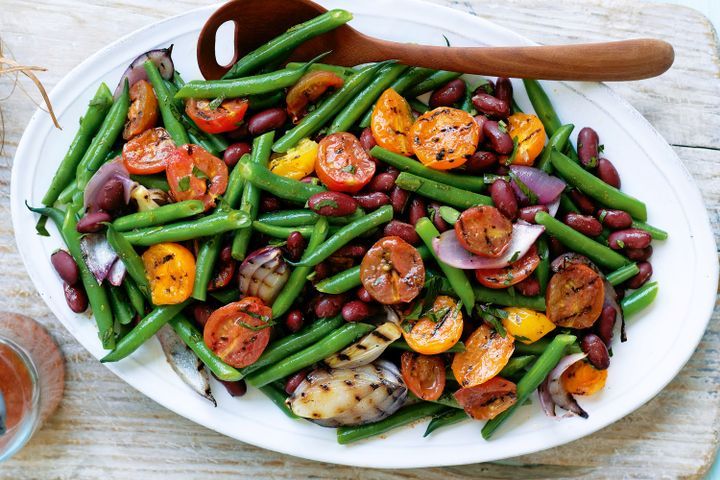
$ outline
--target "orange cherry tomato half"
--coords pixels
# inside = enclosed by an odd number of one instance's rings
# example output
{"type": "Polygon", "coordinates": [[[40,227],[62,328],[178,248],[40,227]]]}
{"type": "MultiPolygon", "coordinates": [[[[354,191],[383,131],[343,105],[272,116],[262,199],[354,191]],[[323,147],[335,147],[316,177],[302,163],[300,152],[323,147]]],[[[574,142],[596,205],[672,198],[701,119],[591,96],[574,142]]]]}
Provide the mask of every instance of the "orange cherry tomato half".
{"type": "Polygon", "coordinates": [[[472,116],[465,111],[449,107],[439,107],[420,116],[415,122],[411,130],[411,135],[413,151],[419,160],[427,167],[439,170],[445,170],[455,168],[464,164],[469,156],[476,151],[480,136],[480,128],[472,116]]]}
{"type": "Polygon", "coordinates": [[[455,354],[452,364],[453,373],[461,386],[466,387],[478,385],[486,382],[497,375],[508,362],[514,350],[514,338],[508,333],[503,337],[488,324],[483,323],[468,338],[465,342],[465,351],[455,354]]]}
{"type": "Polygon", "coordinates": [[[443,359],[438,356],[431,356],[419,354],[412,352],[404,352],[401,357],[401,374],[409,390],[418,397],[424,400],[429,401],[437,400],[442,395],[446,382],[445,365],[443,359]]]}
{"type": "Polygon", "coordinates": [[[579,361],[570,366],[561,376],[561,381],[564,388],[567,392],[576,395],[591,395],[601,390],[605,385],[608,373],[608,369],[602,370],[598,370],[589,363],[585,361],[579,361]]]}
{"type": "Polygon", "coordinates": [[[544,147],[546,139],[546,133],[543,125],[541,121],[535,114],[515,113],[508,118],[509,129],[508,132],[511,138],[517,138],[517,151],[512,163],[518,165],[532,166],[535,160],[540,154],[544,147]]]}
{"type": "Polygon", "coordinates": [[[156,305],[166,305],[182,303],[190,297],[193,289],[195,277],[195,259],[192,253],[182,245],[175,243],[161,243],[150,246],[141,256],[150,285],[152,303],[156,305]]]}
{"type": "Polygon", "coordinates": [[[410,132],[415,120],[411,107],[407,101],[392,88],[387,88],[376,102],[371,118],[371,130],[376,143],[383,148],[402,155],[409,156],[413,154],[412,149],[410,132]]]}
{"type": "Polygon", "coordinates": [[[145,80],[138,80],[130,89],[129,93],[131,102],[128,113],[128,119],[125,125],[123,133],[123,139],[128,140],[145,131],[156,126],[158,119],[158,103],[151,84],[145,80]]]}
{"type": "Polygon", "coordinates": [[[457,302],[452,297],[440,295],[435,299],[430,315],[422,318],[413,324],[410,331],[403,330],[403,337],[412,350],[422,354],[431,355],[441,353],[452,347],[460,340],[463,330],[463,316],[457,302]]]}
{"type": "Polygon", "coordinates": [[[226,99],[214,109],[210,104],[213,100],[209,99],[189,99],[186,103],[185,111],[199,128],[205,132],[214,134],[228,132],[237,129],[242,122],[249,105],[248,99],[226,99]]]}
{"type": "Polygon", "coordinates": [[[196,145],[184,145],[175,149],[174,153],[168,159],[166,173],[171,194],[175,201],[198,199],[204,202],[206,210],[214,206],[217,197],[226,191],[228,179],[228,170],[226,165],[223,161],[209,153],[201,147],[196,145]]]}
{"type": "Polygon", "coordinates": [[[517,402],[517,386],[512,382],[497,376],[481,384],[469,387],[462,388],[454,394],[456,399],[470,417],[477,420],[490,420],[509,408],[517,402]]]}
{"type": "Polygon", "coordinates": [[[270,339],[272,322],[272,309],[265,305],[262,300],[256,297],[246,297],[239,301],[231,303],[214,311],[210,316],[204,328],[204,342],[216,355],[226,363],[236,368],[242,368],[252,364],[258,359],[265,349],[270,339]]]}
{"type": "Polygon", "coordinates": [[[572,263],[551,277],[547,287],[546,296],[546,314],[549,320],[556,325],[563,327],[582,329],[591,327],[597,320],[601,313],[604,301],[604,283],[600,275],[591,268],[584,264],[572,263]]]}
{"type": "Polygon", "coordinates": [[[424,285],[425,279],[425,269],[423,261],[417,249],[398,236],[388,236],[379,240],[371,247],[363,258],[361,264],[360,276],[363,286],[374,299],[381,303],[390,305],[410,301],[417,297],[424,285]]]}
{"type": "Polygon", "coordinates": [[[478,282],[484,286],[495,289],[507,288],[524,280],[531,275],[540,263],[540,258],[534,244],[529,251],[521,258],[506,267],[490,269],[481,269],[475,270],[475,275],[478,282]]]}
{"type": "Polygon", "coordinates": [[[125,166],[130,173],[140,175],[158,173],[165,170],[168,160],[175,153],[176,147],[168,132],[164,128],[158,127],[146,131],[128,141],[123,147],[122,157],[125,166]]]}
{"type": "Polygon", "coordinates": [[[293,123],[298,123],[301,118],[305,116],[308,106],[316,101],[329,89],[339,89],[344,84],[344,80],[336,74],[328,71],[311,71],[303,76],[288,92],[286,98],[287,112],[291,116],[293,123]]]}
{"type": "Polygon", "coordinates": [[[465,249],[477,255],[494,258],[501,256],[509,246],[513,229],[512,222],[496,208],[491,206],[477,206],[465,210],[459,217],[454,227],[457,238],[465,249]]]}
{"type": "Polygon", "coordinates": [[[322,183],[329,189],[334,191],[354,193],[360,190],[369,183],[375,173],[376,165],[362,146],[360,142],[354,135],[344,132],[339,132],[327,136],[319,142],[315,166],[315,170],[322,183]]]}

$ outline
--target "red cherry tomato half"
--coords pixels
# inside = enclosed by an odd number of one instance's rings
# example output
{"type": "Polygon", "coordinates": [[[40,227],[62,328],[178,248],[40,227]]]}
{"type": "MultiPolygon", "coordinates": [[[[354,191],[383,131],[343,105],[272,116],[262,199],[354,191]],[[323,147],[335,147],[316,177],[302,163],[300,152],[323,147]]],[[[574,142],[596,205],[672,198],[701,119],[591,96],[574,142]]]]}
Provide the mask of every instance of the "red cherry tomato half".
{"type": "Polygon", "coordinates": [[[440,356],[436,356],[424,355],[412,352],[404,352],[401,357],[401,373],[406,384],[411,392],[421,399],[428,401],[437,400],[442,394],[446,384],[445,365],[440,356]]]}
{"type": "Polygon", "coordinates": [[[288,92],[286,99],[287,110],[292,119],[293,123],[298,123],[301,118],[306,114],[307,108],[310,104],[316,101],[329,89],[338,89],[343,86],[344,80],[334,73],[326,71],[313,71],[304,75],[288,92]]]}
{"type": "Polygon", "coordinates": [[[469,416],[477,420],[490,420],[509,408],[517,401],[517,387],[514,383],[497,376],[481,384],[460,389],[454,395],[458,402],[463,408],[469,416]]]}
{"type": "Polygon", "coordinates": [[[315,170],[322,183],[331,190],[336,191],[353,193],[357,192],[370,182],[375,173],[376,165],[362,146],[360,142],[354,135],[344,132],[339,132],[327,136],[320,141],[316,161],[315,170]]]}
{"type": "Polygon", "coordinates": [[[214,206],[217,197],[226,191],[228,179],[228,170],[226,165],[223,161],[209,153],[201,147],[196,145],[184,145],[177,148],[169,158],[167,163],[166,174],[172,197],[177,201],[196,199],[203,200],[206,210],[214,206]]]}
{"type": "Polygon", "coordinates": [[[186,104],[186,112],[199,128],[205,132],[214,134],[228,132],[237,129],[244,117],[250,103],[245,99],[233,99],[225,100],[215,108],[211,103],[214,100],[202,99],[189,99],[186,104]]]}
{"type": "Polygon", "coordinates": [[[532,246],[530,250],[521,258],[506,267],[490,269],[479,269],[475,271],[475,275],[478,282],[484,286],[496,289],[506,288],[521,282],[531,275],[541,262],[535,246],[532,246]]]}
{"type": "Polygon", "coordinates": [[[126,143],[123,148],[122,158],[125,166],[130,173],[140,175],[158,173],[165,170],[168,160],[175,153],[176,147],[169,134],[164,128],[159,127],[152,129],[146,130],[141,134],[133,138],[126,143]]]}

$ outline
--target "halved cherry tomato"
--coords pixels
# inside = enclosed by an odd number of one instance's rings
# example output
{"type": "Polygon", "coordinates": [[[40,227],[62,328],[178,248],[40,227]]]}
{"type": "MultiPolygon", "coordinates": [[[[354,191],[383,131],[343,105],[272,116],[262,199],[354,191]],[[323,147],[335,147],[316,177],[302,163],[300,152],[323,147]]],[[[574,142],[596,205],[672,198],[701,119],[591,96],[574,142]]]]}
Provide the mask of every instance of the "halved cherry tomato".
{"type": "Polygon", "coordinates": [[[547,287],[546,298],[546,313],[550,321],[558,326],[581,329],[591,327],[600,316],[604,300],[604,283],[600,275],[588,266],[583,264],[574,263],[567,266],[562,270],[552,276],[547,287]]]}
{"type": "Polygon", "coordinates": [[[158,118],[158,103],[151,84],[145,80],[139,80],[131,87],[129,92],[131,103],[128,113],[128,120],[125,125],[123,133],[123,139],[128,140],[149,129],[156,126],[158,118]]]}
{"type": "Polygon", "coordinates": [[[439,107],[420,116],[415,122],[411,130],[412,146],[416,156],[427,167],[439,170],[445,170],[455,168],[464,164],[469,156],[476,152],[480,136],[480,127],[472,116],[465,111],[449,107],[439,107]]]}
{"type": "Polygon", "coordinates": [[[198,199],[204,202],[206,210],[214,206],[216,197],[224,193],[227,187],[228,177],[228,170],[226,165],[223,161],[209,153],[201,147],[196,145],[184,145],[175,149],[174,153],[168,158],[166,173],[171,194],[175,201],[181,201],[193,199],[198,199]]]}
{"type": "Polygon", "coordinates": [[[369,183],[375,173],[376,165],[354,135],[344,132],[339,132],[327,136],[320,141],[315,166],[315,170],[321,182],[331,190],[335,191],[355,193],[369,183]]]}
{"type": "Polygon", "coordinates": [[[481,269],[475,270],[475,275],[478,282],[483,285],[489,288],[499,289],[508,287],[516,284],[524,280],[531,275],[540,263],[540,259],[537,253],[537,248],[533,245],[529,251],[521,258],[506,267],[490,269],[481,269]]]}
{"type": "Polygon", "coordinates": [[[556,328],[556,327],[543,313],[524,308],[512,307],[508,307],[504,309],[508,314],[502,321],[503,326],[510,334],[514,336],[515,340],[525,344],[530,344],[538,340],[548,333],[556,328]]]}
{"type": "Polygon", "coordinates": [[[601,390],[605,385],[608,373],[608,369],[602,370],[598,370],[589,363],[585,361],[579,361],[570,366],[561,376],[561,381],[564,388],[567,392],[576,395],[591,395],[601,390]]]}
{"type": "Polygon", "coordinates": [[[388,305],[411,301],[418,295],[424,286],[425,278],[425,269],[423,261],[417,249],[399,237],[395,236],[388,236],[379,240],[370,248],[362,259],[360,277],[364,287],[373,298],[379,302],[388,305]]]}
{"type": "Polygon", "coordinates": [[[177,243],[159,243],[152,246],[143,253],[142,258],[148,280],[150,284],[152,303],[156,305],[167,305],[181,303],[189,298],[193,289],[195,277],[195,259],[193,255],[188,249],[177,243]]]}
{"type": "Polygon", "coordinates": [[[214,134],[232,131],[237,129],[241,123],[248,108],[249,104],[248,100],[240,98],[225,100],[214,109],[210,104],[213,100],[207,99],[189,99],[186,103],[185,111],[199,128],[205,132],[214,134]]]}
{"type": "Polygon", "coordinates": [[[458,402],[470,417],[477,420],[490,420],[509,408],[517,402],[517,386],[512,382],[497,376],[481,384],[460,389],[454,395],[458,402]]]}
{"type": "Polygon", "coordinates": [[[403,337],[410,347],[416,352],[429,355],[441,353],[449,349],[459,341],[462,335],[463,327],[463,316],[457,302],[452,297],[441,295],[435,299],[430,315],[422,318],[413,324],[409,332],[403,329],[403,337]]]}
{"type": "Polygon", "coordinates": [[[535,160],[539,155],[543,149],[546,139],[546,133],[543,125],[541,121],[535,114],[516,113],[508,117],[509,130],[507,131],[511,138],[517,137],[517,147],[516,154],[512,163],[518,165],[532,166],[535,160]]]}
{"type": "Polygon", "coordinates": [[[292,119],[293,123],[298,123],[301,118],[305,116],[309,104],[313,103],[319,99],[328,89],[338,89],[343,86],[344,80],[334,73],[326,71],[312,71],[304,75],[288,92],[286,99],[287,110],[292,119]]]}
{"type": "Polygon", "coordinates": [[[168,158],[174,154],[176,147],[169,134],[164,128],[158,127],[146,131],[128,141],[123,147],[122,157],[125,166],[130,173],[140,175],[158,173],[164,171],[167,164],[168,158]]]}
{"type": "Polygon", "coordinates": [[[412,149],[410,132],[415,119],[408,101],[391,88],[387,88],[376,102],[371,118],[371,130],[376,143],[383,148],[402,155],[409,156],[413,154],[412,149]]]}
{"type": "Polygon", "coordinates": [[[286,153],[275,158],[270,161],[269,167],[272,172],[277,175],[298,180],[300,180],[314,172],[318,148],[318,144],[312,140],[306,138],[301,140],[298,145],[292,148],[286,153]]]}
{"type": "Polygon", "coordinates": [[[204,328],[204,342],[218,357],[228,364],[236,368],[243,368],[255,362],[264,351],[270,339],[272,322],[272,311],[270,307],[266,306],[260,298],[254,297],[246,297],[239,301],[231,303],[214,311],[210,316],[204,328]]]}
{"type": "Polygon", "coordinates": [[[465,249],[477,255],[494,258],[502,255],[509,246],[513,229],[512,223],[497,208],[490,206],[479,206],[470,208],[461,213],[454,227],[458,240],[465,249]]]}
{"type": "Polygon", "coordinates": [[[466,387],[481,384],[496,376],[508,362],[514,350],[514,338],[507,332],[504,338],[488,324],[483,323],[468,338],[465,342],[465,351],[455,354],[452,364],[453,373],[461,386],[466,387]]]}
{"type": "Polygon", "coordinates": [[[419,354],[412,352],[404,352],[401,357],[401,370],[402,376],[409,390],[418,397],[424,400],[429,401],[437,400],[442,394],[445,387],[446,380],[445,367],[444,361],[438,356],[431,356],[419,354]]]}
{"type": "Polygon", "coordinates": [[[212,279],[208,282],[207,291],[215,291],[227,287],[230,283],[235,275],[237,265],[235,260],[231,256],[231,245],[226,245],[221,251],[220,256],[220,260],[216,266],[212,279]]]}

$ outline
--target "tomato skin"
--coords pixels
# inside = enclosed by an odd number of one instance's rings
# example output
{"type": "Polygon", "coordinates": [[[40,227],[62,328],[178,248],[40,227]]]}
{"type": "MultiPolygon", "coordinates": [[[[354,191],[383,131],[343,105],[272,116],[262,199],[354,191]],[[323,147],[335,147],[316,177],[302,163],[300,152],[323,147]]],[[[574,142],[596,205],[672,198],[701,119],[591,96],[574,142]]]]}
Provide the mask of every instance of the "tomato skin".
{"type": "Polygon", "coordinates": [[[508,362],[514,350],[514,338],[508,332],[504,338],[487,324],[483,323],[471,334],[465,342],[465,352],[455,353],[451,367],[456,378],[462,387],[472,386],[481,384],[496,376],[508,362]]]}
{"type": "Polygon", "coordinates": [[[543,125],[539,118],[535,115],[522,113],[518,112],[508,117],[509,128],[508,133],[511,138],[517,137],[518,142],[516,154],[512,164],[517,165],[532,166],[535,160],[541,153],[546,140],[546,133],[543,125]]]}
{"type": "Polygon", "coordinates": [[[497,208],[490,206],[479,206],[470,208],[461,213],[454,227],[458,240],[465,249],[477,255],[494,258],[503,255],[509,246],[513,228],[512,223],[497,208]]]}
{"type": "Polygon", "coordinates": [[[376,102],[371,118],[371,129],[374,140],[381,147],[404,156],[413,155],[410,132],[415,120],[412,109],[406,99],[389,87],[376,102]]]}
{"type": "Polygon", "coordinates": [[[197,145],[184,145],[175,149],[174,153],[168,159],[166,170],[166,174],[172,197],[176,202],[193,199],[198,199],[203,201],[207,210],[215,205],[215,199],[226,191],[228,179],[228,169],[224,162],[197,145]],[[198,178],[200,174],[207,178],[198,178]]]}
{"type": "Polygon", "coordinates": [[[574,395],[592,395],[604,388],[607,379],[608,369],[602,370],[598,370],[589,363],[585,361],[579,361],[570,366],[561,376],[561,381],[565,390],[574,395]]]}
{"type": "Polygon", "coordinates": [[[122,154],[123,162],[129,173],[140,175],[158,173],[164,171],[168,162],[168,158],[174,154],[176,147],[169,134],[164,128],[159,127],[147,130],[131,139],[124,145],[122,154]]]}
{"type": "Polygon", "coordinates": [[[207,346],[224,361],[235,368],[243,368],[255,362],[265,350],[270,339],[272,321],[272,310],[256,297],[246,297],[239,301],[231,303],[214,311],[210,316],[204,328],[203,337],[207,346]]]}
{"type": "Polygon", "coordinates": [[[306,114],[308,105],[316,101],[329,89],[339,89],[344,84],[344,80],[334,73],[326,71],[311,71],[303,76],[294,86],[290,88],[286,97],[287,112],[291,116],[293,123],[297,124],[306,114]]]}
{"type": "Polygon", "coordinates": [[[315,170],[322,183],[329,189],[334,191],[356,193],[369,183],[375,173],[376,165],[354,135],[344,132],[339,132],[327,136],[320,141],[315,166],[315,170]]]}
{"type": "Polygon", "coordinates": [[[490,269],[481,269],[475,270],[475,275],[478,282],[484,286],[495,289],[502,289],[516,284],[528,278],[540,264],[540,258],[534,245],[524,256],[506,267],[490,269]]]}
{"type": "Polygon", "coordinates": [[[429,401],[437,400],[442,394],[446,384],[445,365],[443,360],[438,356],[433,356],[423,355],[412,352],[404,352],[401,357],[401,373],[406,384],[409,390],[418,397],[424,400],[429,401]]]}
{"type": "Polygon", "coordinates": [[[554,324],[548,320],[547,316],[540,312],[537,312],[529,309],[516,307],[508,307],[504,309],[508,314],[502,321],[503,326],[509,333],[515,337],[515,340],[525,344],[531,344],[538,340],[556,328],[554,324]]]}
{"type": "Polygon", "coordinates": [[[189,298],[192,293],[195,277],[195,259],[193,255],[188,249],[177,243],[161,243],[150,246],[143,254],[142,258],[146,273],[151,289],[151,297],[153,305],[166,305],[182,303],[189,298]]]}
{"type": "Polygon", "coordinates": [[[478,124],[472,116],[465,111],[449,107],[439,107],[420,116],[415,122],[410,132],[413,151],[419,160],[427,167],[439,170],[445,170],[459,167],[466,163],[468,157],[475,153],[480,137],[481,130],[478,124]]]}
{"type": "Polygon", "coordinates": [[[229,99],[222,102],[217,108],[213,109],[210,107],[211,99],[189,99],[186,103],[185,111],[199,128],[205,132],[214,134],[232,131],[237,129],[241,123],[249,106],[248,100],[244,99],[229,99]]]}
{"type": "Polygon", "coordinates": [[[298,145],[292,148],[286,153],[271,160],[269,166],[270,170],[277,175],[297,180],[301,180],[314,172],[316,159],[318,150],[318,144],[312,140],[306,138],[301,140],[298,145]]]}
{"type": "Polygon", "coordinates": [[[417,249],[398,236],[388,236],[379,240],[370,248],[362,259],[360,276],[364,287],[373,299],[381,303],[390,305],[399,303],[412,301],[422,290],[425,280],[425,270],[424,263],[417,249]]]}
{"type": "Polygon", "coordinates": [[[557,326],[582,329],[591,327],[597,320],[601,314],[604,301],[604,283],[600,275],[588,266],[583,264],[573,263],[551,277],[546,290],[546,313],[549,320],[557,326]]]}
{"type": "Polygon", "coordinates": [[[441,295],[435,299],[432,309],[440,318],[436,320],[428,317],[424,317],[414,323],[409,331],[403,330],[403,337],[410,347],[416,352],[427,355],[432,355],[444,352],[456,344],[461,338],[464,326],[462,313],[456,301],[452,297],[441,295]]]}
{"type": "Polygon", "coordinates": [[[477,420],[490,420],[509,408],[517,402],[517,386],[512,382],[496,376],[481,384],[460,389],[454,395],[456,399],[470,417],[477,420]]]}
{"type": "Polygon", "coordinates": [[[145,80],[139,80],[131,87],[129,92],[131,103],[128,112],[128,119],[125,125],[123,133],[123,139],[128,140],[145,131],[156,126],[158,119],[158,103],[151,84],[145,80]]]}

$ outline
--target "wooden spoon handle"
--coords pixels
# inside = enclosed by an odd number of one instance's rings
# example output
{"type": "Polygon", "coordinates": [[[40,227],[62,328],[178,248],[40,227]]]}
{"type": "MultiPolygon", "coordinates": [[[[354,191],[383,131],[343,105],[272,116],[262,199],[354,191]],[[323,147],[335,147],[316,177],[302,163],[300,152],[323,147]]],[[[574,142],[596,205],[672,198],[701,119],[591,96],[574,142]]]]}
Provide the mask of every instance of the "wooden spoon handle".
{"type": "Polygon", "coordinates": [[[674,49],[669,43],[655,39],[634,39],[622,41],[600,43],[548,46],[506,47],[440,47],[398,43],[375,40],[365,48],[364,61],[377,61],[392,58],[406,64],[438,69],[485,75],[552,80],[607,81],[624,81],[644,79],[659,75],[669,69],[674,59],[674,49]]]}

